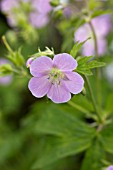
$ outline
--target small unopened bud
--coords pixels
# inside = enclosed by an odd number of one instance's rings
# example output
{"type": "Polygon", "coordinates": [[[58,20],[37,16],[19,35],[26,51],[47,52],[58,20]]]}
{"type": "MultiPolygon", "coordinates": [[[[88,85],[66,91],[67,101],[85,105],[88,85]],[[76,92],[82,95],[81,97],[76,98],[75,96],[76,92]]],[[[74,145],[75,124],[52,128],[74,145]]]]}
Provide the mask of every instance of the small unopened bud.
{"type": "Polygon", "coordinates": [[[4,64],[0,66],[0,74],[5,74],[3,75],[11,74],[13,70],[12,66],[9,64],[4,64]]]}
{"type": "Polygon", "coordinates": [[[59,5],[60,4],[59,0],[51,0],[50,3],[53,7],[55,7],[59,5]]]}
{"type": "Polygon", "coordinates": [[[29,68],[34,59],[34,57],[32,57],[28,59],[26,63],[26,67],[29,68]]]}
{"type": "Polygon", "coordinates": [[[84,96],[86,95],[86,91],[85,87],[84,87],[81,93],[82,93],[83,97],[84,96]]]}

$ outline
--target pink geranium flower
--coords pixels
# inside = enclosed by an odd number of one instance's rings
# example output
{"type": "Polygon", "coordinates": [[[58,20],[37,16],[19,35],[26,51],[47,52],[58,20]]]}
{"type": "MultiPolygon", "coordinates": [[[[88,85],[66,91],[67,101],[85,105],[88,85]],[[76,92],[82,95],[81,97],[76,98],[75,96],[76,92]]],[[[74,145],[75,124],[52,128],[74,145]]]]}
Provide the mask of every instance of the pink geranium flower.
{"type": "MultiPolygon", "coordinates": [[[[106,15],[108,14],[104,15],[103,15],[95,18],[91,20],[93,27],[94,27],[97,39],[98,51],[98,53],[100,56],[104,54],[107,46],[106,40],[106,36],[109,32],[111,28],[111,19],[110,15],[106,15]]],[[[83,46],[82,50],[82,54],[86,56],[90,56],[95,54],[95,48],[94,41],[91,29],[89,25],[90,24],[84,24],[84,25],[78,28],[74,35],[74,39],[75,43],[77,41],[82,42],[86,40],[87,38],[91,37],[91,39],[86,42],[83,46]]]]}
{"type": "Polygon", "coordinates": [[[77,73],[72,71],[77,68],[77,61],[70,55],[66,53],[62,53],[64,54],[59,54],[55,55],[53,60],[50,58],[46,56],[42,56],[36,59],[31,63],[30,70],[31,74],[34,76],[29,82],[29,86],[28,84],[29,89],[34,96],[38,98],[40,98],[46,95],[47,95],[48,99],[49,97],[53,102],[58,103],[63,103],[69,101],[71,98],[71,93],[76,94],[80,93],[82,90],[84,85],[84,81],[83,78],[77,73]]]}

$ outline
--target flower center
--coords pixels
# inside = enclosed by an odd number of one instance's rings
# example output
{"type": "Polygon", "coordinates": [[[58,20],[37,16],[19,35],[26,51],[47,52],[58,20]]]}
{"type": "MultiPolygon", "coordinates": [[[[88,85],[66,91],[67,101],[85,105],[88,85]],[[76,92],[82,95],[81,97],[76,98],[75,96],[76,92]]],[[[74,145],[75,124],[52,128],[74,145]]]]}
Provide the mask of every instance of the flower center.
{"type": "Polygon", "coordinates": [[[48,78],[52,84],[56,84],[54,83],[60,84],[61,79],[64,79],[65,76],[64,73],[63,73],[57,68],[52,68],[50,72],[49,73],[49,77],[48,78]]]}

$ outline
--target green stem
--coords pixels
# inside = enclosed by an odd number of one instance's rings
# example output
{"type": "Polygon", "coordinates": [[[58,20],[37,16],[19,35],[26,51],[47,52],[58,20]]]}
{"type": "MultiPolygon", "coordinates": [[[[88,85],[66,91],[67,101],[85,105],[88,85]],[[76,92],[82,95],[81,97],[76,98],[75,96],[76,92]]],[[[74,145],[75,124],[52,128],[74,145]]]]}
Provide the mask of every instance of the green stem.
{"type": "Polygon", "coordinates": [[[2,38],[4,44],[8,50],[9,52],[13,54],[13,51],[9,45],[4,35],[2,38]]]}
{"type": "Polygon", "coordinates": [[[90,95],[92,102],[94,108],[96,113],[97,113],[99,121],[102,123],[103,122],[100,115],[100,111],[98,109],[97,104],[95,100],[91,86],[89,81],[88,77],[84,76],[84,77],[86,81],[87,85],[90,95]]]}
{"type": "MultiPolygon", "coordinates": [[[[96,81],[97,95],[97,99],[99,108],[101,111],[101,90],[100,79],[99,81],[100,77],[100,73],[99,68],[96,68],[96,81]]],[[[98,49],[97,37],[95,31],[95,30],[92,23],[91,22],[90,20],[89,25],[90,26],[93,36],[94,40],[95,52],[95,56],[98,61],[99,56],[98,51],[98,49]]]]}
{"type": "Polygon", "coordinates": [[[98,59],[99,55],[98,54],[98,48],[97,39],[96,35],[95,30],[92,23],[91,24],[91,20],[89,23],[93,36],[94,40],[95,50],[96,59],[98,59]]]}
{"type": "Polygon", "coordinates": [[[97,120],[97,117],[94,115],[93,115],[87,110],[79,105],[74,103],[75,102],[69,101],[68,104],[76,109],[81,112],[86,114],[87,116],[91,118],[91,117],[95,120],[97,120]]]}
{"type": "Polygon", "coordinates": [[[32,77],[26,73],[28,72],[24,71],[26,70],[21,70],[13,69],[13,73],[17,74],[18,75],[23,77],[27,77],[29,79],[32,77]]]}

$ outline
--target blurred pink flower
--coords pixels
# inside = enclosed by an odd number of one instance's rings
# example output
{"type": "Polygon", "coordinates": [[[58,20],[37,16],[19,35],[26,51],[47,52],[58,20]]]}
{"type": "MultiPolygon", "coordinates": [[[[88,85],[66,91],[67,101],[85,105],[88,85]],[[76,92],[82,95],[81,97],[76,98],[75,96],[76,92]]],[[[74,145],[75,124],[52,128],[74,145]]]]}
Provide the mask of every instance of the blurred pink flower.
{"type": "Polygon", "coordinates": [[[12,8],[18,7],[19,3],[18,5],[18,0],[2,0],[1,3],[1,9],[5,14],[6,12],[6,14],[11,12],[12,8]]]}
{"type": "Polygon", "coordinates": [[[109,166],[106,170],[113,170],[113,166],[111,166],[113,165],[109,166]]]}
{"type": "MultiPolygon", "coordinates": [[[[110,15],[106,14],[107,15],[103,15],[95,18],[91,20],[93,27],[94,27],[97,38],[98,52],[99,55],[103,55],[105,52],[107,45],[106,40],[106,36],[109,32],[111,28],[111,19],[110,15]]],[[[77,41],[81,42],[86,40],[87,38],[91,37],[91,39],[86,42],[83,46],[82,50],[82,54],[86,56],[90,56],[95,54],[94,41],[91,29],[89,25],[90,24],[85,24],[79,28],[78,29],[75,33],[74,36],[75,43],[77,41]]]]}
{"type": "MultiPolygon", "coordinates": [[[[0,84],[2,85],[6,85],[10,84],[12,80],[12,76],[10,75],[8,76],[1,77],[0,75],[0,84]]],[[[0,66],[5,65],[3,64],[8,64],[9,63],[8,60],[4,59],[5,58],[0,58],[0,66]]]]}
{"type": "Polygon", "coordinates": [[[20,0],[2,0],[1,4],[1,8],[2,12],[6,14],[7,15],[8,23],[12,26],[17,26],[18,22],[18,18],[22,15],[18,13],[20,12],[17,13],[19,14],[15,14],[14,9],[18,9],[20,8],[21,10],[21,3],[19,2],[26,3],[30,3],[31,11],[29,14],[30,15],[26,14],[25,14],[28,20],[28,22],[30,22],[34,27],[39,28],[43,27],[44,26],[49,22],[49,18],[48,15],[52,8],[49,3],[51,1],[49,0],[22,0],[24,1],[20,0]]]}
{"type": "Polygon", "coordinates": [[[49,3],[51,1],[49,0],[33,0],[32,2],[32,6],[34,10],[33,11],[32,13],[31,11],[30,18],[30,22],[34,27],[39,28],[43,27],[44,26],[49,22],[49,18],[48,15],[52,8],[49,3]]]}
{"type": "Polygon", "coordinates": [[[70,18],[71,14],[71,10],[68,6],[64,8],[63,11],[64,15],[66,18],[70,18]]]}
{"type": "Polygon", "coordinates": [[[0,3],[1,7],[1,11],[5,14],[6,14],[8,23],[12,26],[16,26],[17,23],[16,22],[15,15],[14,17],[13,10],[14,8],[18,8],[19,6],[18,0],[3,0],[0,2],[1,4],[0,3]]]}

